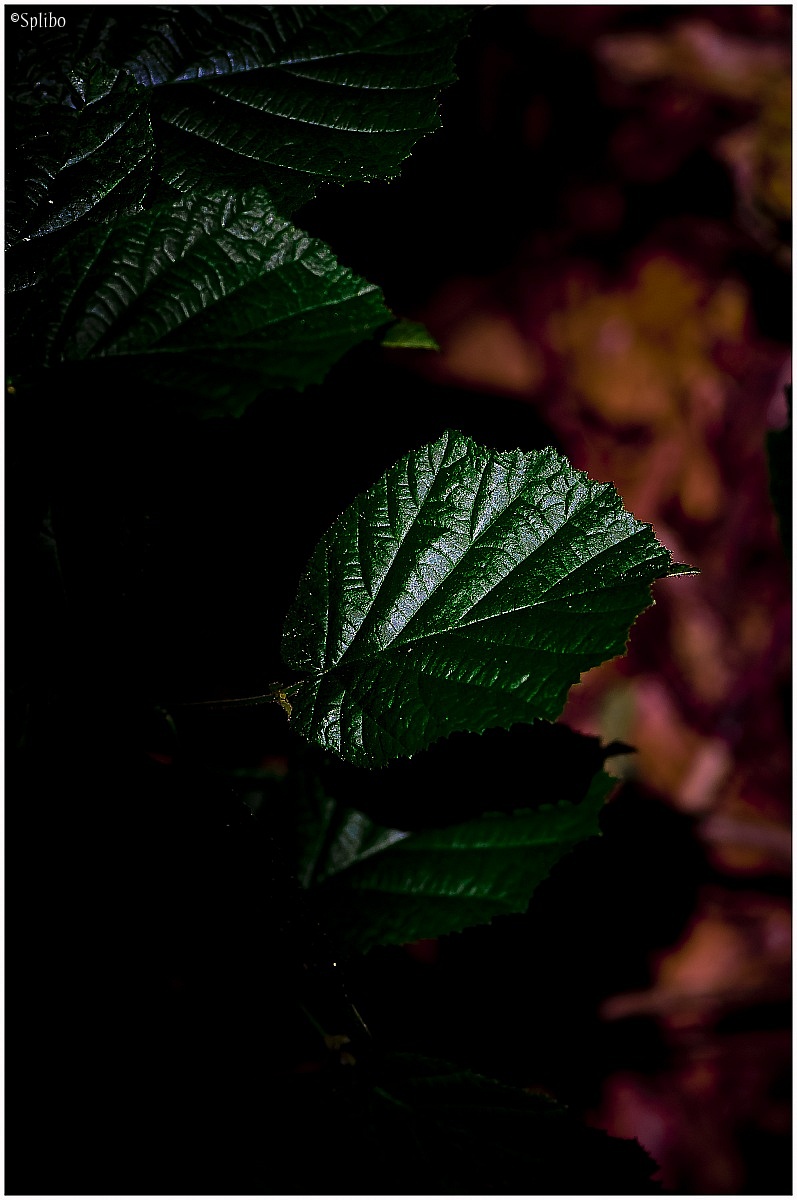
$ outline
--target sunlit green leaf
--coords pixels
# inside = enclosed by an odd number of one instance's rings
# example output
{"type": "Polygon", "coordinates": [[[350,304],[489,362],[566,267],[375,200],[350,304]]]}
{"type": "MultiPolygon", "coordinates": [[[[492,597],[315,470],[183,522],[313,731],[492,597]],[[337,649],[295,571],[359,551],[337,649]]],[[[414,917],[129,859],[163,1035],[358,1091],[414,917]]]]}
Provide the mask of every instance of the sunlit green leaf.
{"type": "Polygon", "coordinates": [[[614,487],[592,481],[551,449],[533,453],[491,451],[459,433],[447,433],[438,441],[408,455],[348,508],[317,545],[284,626],[283,653],[286,663],[305,678],[294,700],[293,725],[300,733],[358,765],[373,766],[413,753],[455,730],[481,730],[560,715],[569,687],[589,668],[624,652],[631,623],[651,602],[650,584],[657,578],[690,569],[675,566],[650,529],[625,511],[614,487]]]}

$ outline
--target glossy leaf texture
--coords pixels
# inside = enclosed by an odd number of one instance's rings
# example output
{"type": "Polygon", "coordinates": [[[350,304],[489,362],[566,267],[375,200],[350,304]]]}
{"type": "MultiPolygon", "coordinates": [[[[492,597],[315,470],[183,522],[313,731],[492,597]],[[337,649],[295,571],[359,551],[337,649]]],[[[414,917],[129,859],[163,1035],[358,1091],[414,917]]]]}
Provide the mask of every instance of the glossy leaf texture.
{"type": "Polygon", "coordinates": [[[167,66],[164,76],[173,83],[158,110],[165,128],[163,174],[174,187],[192,189],[200,183],[208,163],[223,177],[244,170],[247,179],[257,170],[280,206],[290,212],[313,196],[320,182],[393,178],[417,141],[440,126],[438,99],[442,88],[454,80],[453,54],[473,11],[452,6],[348,6],[266,7],[246,13],[247,31],[238,38],[239,50],[226,56],[197,54],[189,65],[167,66]]]}
{"type": "Polygon", "coordinates": [[[376,945],[403,943],[460,931],[471,926],[489,923],[496,915],[524,912],[534,891],[561,857],[581,840],[599,833],[598,814],[615,781],[601,772],[594,779],[585,798],[577,805],[565,802],[509,813],[491,813],[447,828],[404,834],[379,828],[363,814],[347,810],[337,814],[327,801],[323,812],[328,826],[321,850],[312,863],[309,882],[321,886],[320,906],[326,924],[344,954],[362,953],[376,945]]]}
{"type": "Polygon", "coordinates": [[[6,234],[8,283],[13,290],[34,283],[48,264],[48,257],[63,242],[63,236],[81,229],[86,223],[106,223],[142,208],[153,177],[156,149],[146,94],[124,72],[96,69],[72,78],[80,108],[49,107],[43,112],[23,103],[12,106],[10,116],[17,140],[16,153],[9,156],[9,183],[6,234]]]}
{"type": "Polygon", "coordinates": [[[565,1107],[547,1096],[508,1086],[454,1064],[413,1053],[375,1053],[368,1064],[341,1071],[297,1077],[269,1090],[270,1133],[277,1155],[273,1167],[298,1192],[367,1194],[376,1190],[402,1194],[465,1195],[643,1195],[660,1193],[660,1186],[651,1180],[657,1165],[636,1141],[613,1138],[578,1121],[565,1107]],[[291,1151],[300,1137],[313,1147],[313,1153],[298,1157],[291,1151]]]}
{"type": "Polygon", "coordinates": [[[476,732],[560,715],[570,686],[588,669],[625,651],[630,625],[651,602],[652,580],[692,570],[674,564],[649,527],[625,511],[614,487],[591,480],[553,450],[499,452],[482,447],[460,433],[446,432],[439,440],[407,455],[347,509],[317,545],[287,618],[283,636],[283,659],[305,678],[294,699],[293,726],[299,733],[359,766],[379,766],[396,757],[409,756],[456,730],[476,732]]]}
{"type": "Polygon", "coordinates": [[[61,250],[52,263],[49,305],[32,313],[27,332],[29,363],[52,367],[76,362],[118,367],[183,394],[188,405],[207,414],[239,413],[264,387],[301,387],[321,380],[329,366],[349,348],[392,319],[379,290],[340,265],[324,244],[307,236],[278,214],[263,188],[252,188],[241,194],[226,190],[205,196],[190,196],[83,234],[61,250]]]}
{"type": "Polygon", "coordinates": [[[156,163],[160,182],[183,192],[211,190],[218,186],[266,186],[279,210],[289,213],[311,198],[321,182],[392,178],[418,139],[439,126],[438,98],[443,87],[453,80],[453,54],[473,11],[466,8],[425,6],[144,6],[72,7],[66,25],[38,36],[20,26],[9,25],[7,88],[11,103],[7,157],[10,171],[9,232],[18,249],[11,264],[18,287],[42,265],[42,247],[90,221],[105,221],[141,207],[156,163]]]}

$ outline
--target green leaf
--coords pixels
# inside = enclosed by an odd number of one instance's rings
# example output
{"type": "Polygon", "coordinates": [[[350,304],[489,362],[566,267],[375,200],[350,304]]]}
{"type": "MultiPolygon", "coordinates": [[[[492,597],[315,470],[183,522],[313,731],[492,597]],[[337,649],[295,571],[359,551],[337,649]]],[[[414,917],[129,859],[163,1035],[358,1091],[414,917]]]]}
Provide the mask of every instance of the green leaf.
{"type": "Polygon", "coordinates": [[[105,70],[95,64],[89,69],[69,73],[80,108],[46,108],[43,114],[30,105],[19,104],[12,111],[12,123],[16,131],[17,154],[10,156],[6,236],[6,280],[8,290],[22,290],[37,282],[47,271],[51,257],[69,237],[91,224],[110,222],[142,209],[153,178],[156,150],[146,94],[123,72],[105,70]]]}
{"type": "MultiPolygon", "coordinates": [[[[322,794],[317,797],[318,809],[314,837],[307,837],[303,845],[298,878],[304,887],[316,886],[340,872],[381,852],[411,836],[408,832],[382,826],[370,819],[365,813],[341,805],[322,794]]],[[[313,826],[308,821],[304,826],[305,836],[313,826]]]]}
{"type": "MultiPolygon", "coordinates": [[[[255,176],[269,188],[278,206],[290,212],[310,198],[322,180],[345,181],[394,177],[417,140],[440,126],[438,99],[442,87],[453,80],[453,53],[471,15],[468,9],[427,6],[280,6],[227,12],[227,24],[239,26],[234,35],[218,35],[211,53],[200,44],[194,53],[153,66],[139,55],[139,62],[153,81],[178,84],[167,88],[157,111],[165,131],[163,177],[182,190],[203,186],[208,167],[225,179],[242,170],[247,181],[255,176]]],[[[179,27],[180,15],[171,19],[179,27]]]]}
{"type": "Polygon", "coordinates": [[[277,215],[267,194],[259,187],[240,194],[228,192],[186,198],[119,221],[113,228],[94,228],[72,241],[52,261],[51,306],[32,315],[28,330],[31,362],[42,358],[45,366],[74,363],[111,364],[184,394],[189,404],[207,413],[239,413],[264,387],[301,387],[321,380],[331,364],[349,348],[391,319],[378,289],[339,265],[329,249],[277,215]]]}
{"type": "MultiPolygon", "coordinates": [[[[8,88],[15,107],[28,109],[21,138],[47,144],[47,175],[60,194],[40,197],[60,214],[55,226],[81,219],[112,191],[122,193],[135,175],[137,194],[156,145],[161,179],[182,191],[211,190],[218,186],[266,186],[279,209],[290,212],[312,197],[321,182],[392,178],[419,138],[439,127],[438,96],[453,79],[453,54],[473,12],[464,6],[272,6],[143,6],[111,11],[70,10],[69,27],[38,38],[12,29],[8,88]],[[59,123],[59,137],[52,139],[53,122],[59,123]]],[[[39,206],[29,214],[31,228],[45,233],[55,218],[39,206]]],[[[26,163],[38,185],[46,181],[35,161],[26,163]]],[[[26,190],[23,150],[21,195],[26,190]]]]}
{"type": "Polygon", "coordinates": [[[424,326],[418,322],[407,320],[399,320],[385,334],[382,339],[381,344],[387,348],[400,348],[440,350],[439,345],[424,326]]]}
{"type": "Polygon", "coordinates": [[[477,819],[443,829],[410,834],[381,830],[361,813],[344,812],[334,825],[334,810],[326,809],[330,826],[323,851],[313,863],[312,882],[322,884],[321,910],[328,927],[346,953],[361,953],[378,944],[402,943],[460,931],[470,926],[488,923],[497,915],[525,911],[532,894],[558,860],[580,840],[599,833],[598,814],[615,781],[602,772],[596,775],[584,800],[576,806],[566,802],[507,814],[489,813],[477,819]]]}
{"type": "Polygon", "coordinates": [[[155,146],[145,93],[121,72],[105,73],[98,69],[73,77],[74,88],[79,89],[82,107],[77,110],[47,110],[47,130],[43,137],[30,106],[18,109],[17,126],[20,138],[20,202],[12,206],[13,224],[7,230],[11,244],[45,237],[81,222],[85,218],[107,221],[140,209],[153,171],[155,146]]]}
{"type": "Polygon", "coordinates": [[[378,766],[397,756],[410,755],[455,730],[479,731],[560,715],[570,686],[589,668],[624,652],[631,622],[651,603],[650,582],[675,571],[668,551],[655,540],[652,530],[625,511],[613,486],[594,482],[551,449],[526,454],[488,450],[462,434],[449,432],[436,442],[407,455],[349,507],[317,545],[286,621],[282,640],[285,663],[306,677],[294,700],[292,722],[300,734],[360,766],[378,766]]]}

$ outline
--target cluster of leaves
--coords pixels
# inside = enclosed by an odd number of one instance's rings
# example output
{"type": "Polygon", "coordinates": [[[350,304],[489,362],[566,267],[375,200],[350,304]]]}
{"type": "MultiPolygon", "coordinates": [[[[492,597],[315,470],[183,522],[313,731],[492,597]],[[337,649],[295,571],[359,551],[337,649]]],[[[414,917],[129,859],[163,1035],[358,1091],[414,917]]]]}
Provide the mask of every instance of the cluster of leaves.
{"type": "Polygon", "coordinates": [[[359,954],[378,944],[396,944],[428,938],[489,921],[498,914],[524,911],[531,895],[553,864],[576,842],[599,834],[599,813],[614,781],[601,770],[605,756],[629,749],[620,745],[603,750],[598,742],[562,727],[541,723],[487,731],[484,735],[454,734],[410,759],[396,760],[379,772],[353,767],[334,757],[312,761],[277,779],[266,769],[240,769],[237,782],[249,807],[276,825],[302,886],[309,889],[340,954],[359,954]],[[538,767],[519,793],[502,800],[502,780],[529,771],[534,762],[538,767]],[[545,777],[538,764],[547,755],[566,758],[570,769],[560,763],[554,784],[539,785],[545,777]]]}
{"type": "Polygon", "coordinates": [[[17,139],[8,204],[7,277],[14,296],[10,317],[17,329],[10,364],[15,385],[42,370],[71,364],[113,366],[185,396],[185,405],[202,414],[239,414],[265,387],[302,386],[321,379],[331,364],[355,343],[396,324],[378,289],[339,264],[329,248],[294,226],[289,218],[324,183],[393,177],[417,138],[438,126],[437,96],[453,76],[453,53],[470,14],[457,7],[264,6],[251,9],[143,7],[113,12],[94,7],[70,9],[70,20],[46,39],[20,38],[9,103],[17,139]]]}
{"type": "MultiPolygon", "coordinates": [[[[432,344],[426,332],[395,319],[378,288],[339,263],[329,247],[303,233],[291,219],[321,184],[392,177],[418,138],[437,127],[439,90],[453,79],[453,57],[473,11],[450,6],[149,7],[115,10],[70,8],[70,20],[46,39],[18,39],[9,101],[16,140],[9,205],[10,389],[20,402],[63,381],[101,397],[121,374],[137,377],[158,402],[195,415],[238,416],[259,396],[316,383],[353,344],[374,336],[393,346],[432,344]]],[[[292,773],[279,785],[275,808],[291,812],[296,874],[317,899],[339,952],[351,956],[378,944],[437,936],[525,908],[537,884],[574,842],[598,832],[598,813],[611,785],[597,760],[575,795],[530,793],[499,813],[490,786],[457,789],[458,810],[440,827],[412,829],[399,811],[392,825],[367,816],[368,796],[407,798],[434,755],[449,755],[443,770],[450,786],[463,736],[483,738],[490,782],[536,721],[555,721],[581,672],[623,652],[632,622],[649,603],[654,579],[683,572],[646,526],[625,511],[613,487],[591,481],[553,450],[496,452],[451,432],[404,457],[342,514],[313,553],[284,626],[283,657],[293,677],[259,699],[280,699],[295,732],[358,772],[362,807],[319,777],[292,773]]],[[[423,1150],[424,1129],[445,1109],[445,1143],[455,1159],[474,1119],[497,1122],[499,1145],[513,1122],[531,1123],[543,1158],[552,1106],[494,1086],[437,1065],[404,1063],[347,1092],[345,1112],[366,1104],[369,1120],[403,1123],[423,1150]]],[[[486,1138],[481,1172],[495,1183],[486,1138]]],[[[461,1189],[461,1180],[441,1171],[440,1187],[461,1189]]]]}

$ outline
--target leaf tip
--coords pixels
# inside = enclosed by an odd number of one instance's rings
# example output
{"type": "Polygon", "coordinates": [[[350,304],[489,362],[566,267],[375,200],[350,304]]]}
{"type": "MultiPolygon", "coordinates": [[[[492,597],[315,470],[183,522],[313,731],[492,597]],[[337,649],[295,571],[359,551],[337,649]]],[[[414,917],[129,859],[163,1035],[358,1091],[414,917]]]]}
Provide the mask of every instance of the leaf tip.
{"type": "Polygon", "coordinates": [[[419,349],[439,351],[440,346],[422,323],[410,320],[400,319],[389,327],[381,340],[381,345],[386,348],[419,349]]]}

